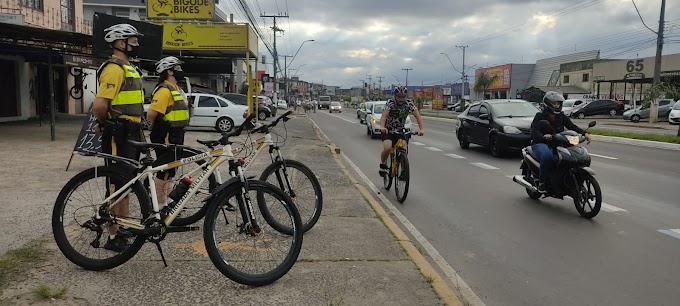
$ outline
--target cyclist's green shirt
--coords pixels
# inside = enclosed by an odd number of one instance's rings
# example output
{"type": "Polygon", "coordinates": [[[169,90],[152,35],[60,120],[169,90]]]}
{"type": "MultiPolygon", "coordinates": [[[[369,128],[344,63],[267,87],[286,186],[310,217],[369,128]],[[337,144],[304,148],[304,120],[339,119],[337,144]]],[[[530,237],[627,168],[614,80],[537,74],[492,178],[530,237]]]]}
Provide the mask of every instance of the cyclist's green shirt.
{"type": "Polygon", "coordinates": [[[386,127],[388,131],[394,131],[399,130],[405,127],[406,120],[410,114],[417,110],[417,108],[413,102],[409,98],[403,103],[399,103],[392,99],[389,99],[384,108],[384,110],[389,110],[388,116],[386,119],[386,127]]]}

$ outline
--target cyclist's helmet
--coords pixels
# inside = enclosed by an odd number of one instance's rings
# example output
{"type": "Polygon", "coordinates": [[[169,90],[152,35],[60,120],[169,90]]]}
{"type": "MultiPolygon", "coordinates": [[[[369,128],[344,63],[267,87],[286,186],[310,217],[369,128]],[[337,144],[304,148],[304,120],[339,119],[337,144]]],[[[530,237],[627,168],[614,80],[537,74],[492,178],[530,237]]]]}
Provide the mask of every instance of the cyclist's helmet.
{"type": "Polygon", "coordinates": [[[394,89],[393,93],[395,96],[398,95],[407,95],[407,88],[403,86],[398,86],[394,89]]]}
{"type": "Polygon", "coordinates": [[[544,111],[550,112],[554,114],[559,114],[562,110],[562,106],[565,99],[562,94],[554,91],[549,91],[544,95],[542,102],[544,111]]]}
{"type": "Polygon", "coordinates": [[[138,31],[135,27],[129,24],[117,24],[107,28],[104,30],[105,34],[105,41],[111,43],[117,40],[126,39],[132,37],[139,37],[144,35],[138,31]]]}
{"type": "Polygon", "coordinates": [[[184,62],[173,56],[167,56],[160,60],[155,64],[156,66],[156,72],[161,73],[166,70],[170,69],[175,66],[183,64],[184,62]]]}

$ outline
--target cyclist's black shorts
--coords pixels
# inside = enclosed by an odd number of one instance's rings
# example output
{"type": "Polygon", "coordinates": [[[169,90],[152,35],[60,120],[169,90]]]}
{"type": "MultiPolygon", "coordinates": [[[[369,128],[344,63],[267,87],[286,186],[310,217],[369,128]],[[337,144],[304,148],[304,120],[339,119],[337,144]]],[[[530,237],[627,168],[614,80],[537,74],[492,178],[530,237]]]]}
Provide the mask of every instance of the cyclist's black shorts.
{"type": "MultiPolygon", "coordinates": [[[[164,137],[152,137],[151,141],[154,143],[161,143],[183,145],[184,143],[185,129],[183,128],[171,128],[167,129],[167,132],[164,137]]],[[[159,166],[179,159],[183,157],[178,150],[168,149],[156,149],[157,158],[153,166],[159,166]]],[[[157,177],[164,180],[168,180],[176,175],[176,169],[168,169],[170,170],[159,172],[157,173],[157,177]]]]}
{"type": "MultiPolygon", "coordinates": [[[[128,144],[127,145],[127,140],[139,141],[141,142],[145,141],[140,124],[132,121],[120,119],[122,120],[116,120],[109,124],[105,125],[104,130],[102,133],[102,143],[101,152],[117,156],[128,158],[137,161],[140,159],[140,152],[135,148],[128,144]]],[[[106,165],[117,165],[134,177],[136,175],[135,170],[133,167],[127,164],[106,159],[105,161],[106,165]]],[[[114,184],[116,188],[121,187],[117,184],[114,184]]]]}
{"type": "Polygon", "coordinates": [[[389,140],[391,140],[393,146],[396,144],[399,138],[399,134],[393,133],[384,133],[386,134],[381,134],[381,137],[382,141],[389,140]]]}

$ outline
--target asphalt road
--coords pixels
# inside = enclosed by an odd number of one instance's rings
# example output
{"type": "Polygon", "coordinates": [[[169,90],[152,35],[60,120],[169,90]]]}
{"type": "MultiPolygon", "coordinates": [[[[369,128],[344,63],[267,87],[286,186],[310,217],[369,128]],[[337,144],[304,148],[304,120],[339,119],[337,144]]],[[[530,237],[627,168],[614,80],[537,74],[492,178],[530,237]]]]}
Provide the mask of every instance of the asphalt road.
{"type": "MultiPolygon", "coordinates": [[[[499,159],[493,157],[483,148],[472,145],[468,150],[460,149],[453,133],[453,122],[425,118],[426,136],[412,138],[409,158],[411,166],[411,186],[406,203],[400,204],[395,199],[393,189],[385,195],[415,226],[487,305],[676,305],[680,299],[680,230],[680,217],[680,165],[679,152],[605,143],[591,143],[587,148],[593,155],[592,167],[602,188],[605,205],[599,215],[590,221],[580,217],[571,200],[544,199],[539,201],[530,200],[522,187],[512,182],[509,176],[519,174],[520,154],[515,154],[499,159]]],[[[320,111],[309,115],[342,151],[378,186],[382,186],[382,180],[378,174],[380,143],[366,135],[366,127],[358,123],[355,110],[350,109],[340,114],[320,111]]]]}

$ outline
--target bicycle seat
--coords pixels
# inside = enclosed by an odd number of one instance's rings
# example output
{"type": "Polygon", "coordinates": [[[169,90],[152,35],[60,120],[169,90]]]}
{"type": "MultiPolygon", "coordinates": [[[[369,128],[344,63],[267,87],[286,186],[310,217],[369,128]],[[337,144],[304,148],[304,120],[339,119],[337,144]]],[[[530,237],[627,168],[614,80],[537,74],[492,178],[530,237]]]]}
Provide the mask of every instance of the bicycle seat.
{"type": "Polygon", "coordinates": [[[221,143],[217,140],[197,140],[197,142],[208,147],[212,147],[211,148],[219,145],[221,143]]]}
{"type": "Polygon", "coordinates": [[[151,148],[156,149],[162,149],[167,148],[169,147],[165,144],[151,143],[135,141],[131,140],[126,141],[133,147],[137,149],[142,150],[151,148]]]}

